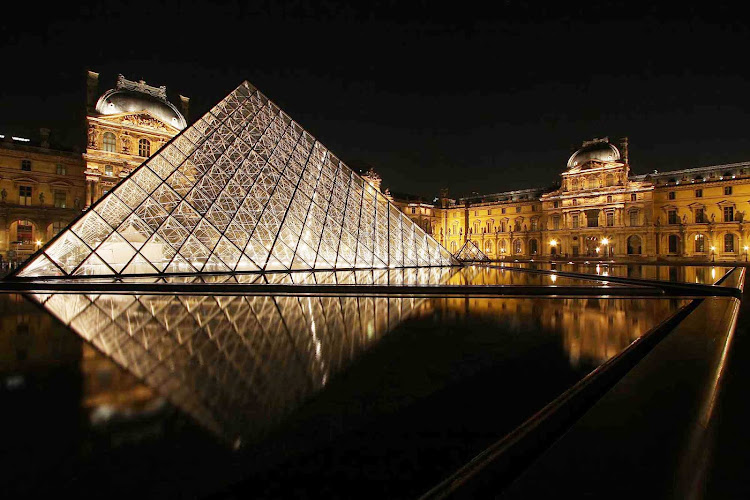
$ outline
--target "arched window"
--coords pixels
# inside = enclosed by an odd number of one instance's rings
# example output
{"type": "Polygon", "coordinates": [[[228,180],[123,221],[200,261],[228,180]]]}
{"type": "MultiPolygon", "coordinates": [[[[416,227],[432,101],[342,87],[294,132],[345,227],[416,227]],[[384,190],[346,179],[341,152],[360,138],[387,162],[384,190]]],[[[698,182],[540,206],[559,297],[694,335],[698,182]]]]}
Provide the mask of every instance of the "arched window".
{"type": "Polygon", "coordinates": [[[641,238],[636,235],[631,235],[627,240],[627,253],[630,255],[640,255],[642,250],[641,249],[641,238]]]}
{"type": "Polygon", "coordinates": [[[615,182],[615,180],[614,175],[610,173],[606,175],[606,186],[614,186],[615,182]]]}
{"type": "Polygon", "coordinates": [[[668,236],[668,252],[674,254],[678,253],[679,243],[679,236],[673,234],[668,236]]]}
{"type": "Polygon", "coordinates": [[[149,157],[151,154],[151,148],[150,141],[147,139],[141,139],[138,141],[139,151],[139,156],[144,157],[149,157]]]}
{"type": "Polygon", "coordinates": [[[28,220],[18,220],[16,227],[16,240],[24,244],[28,244],[34,242],[34,226],[32,222],[28,220]]]}
{"type": "Polygon", "coordinates": [[[103,135],[102,149],[107,152],[116,152],[116,142],[115,135],[110,132],[105,132],[103,135]]]}
{"type": "Polygon", "coordinates": [[[500,253],[505,253],[506,251],[506,242],[505,240],[501,240],[500,245],[500,253]]]}
{"type": "Polygon", "coordinates": [[[536,255],[538,252],[538,243],[536,239],[533,239],[529,240],[529,253],[532,255],[536,255]]]}
{"type": "Polygon", "coordinates": [[[727,233],[724,237],[724,252],[729,253],[734,253],[735,251],[735,237],[732,233],[727,233]]]}
{"type": "Polygon", "coordinates": [[[489,254],[493,252],[493,247],[491,239],[485,242],[485,254],[489,255],[489,254]]]}
{"type": "Polygon", "coordinates": [[[703,253],[706,251],[705,248],[705,236],[702,234],[696,234],[694,238],[694,252],[697,253],[703,253]]]}
{"type": "Polygon", "coordinates": [[[573,178],[571,182],[571,190],[578,190],[578,180],[577,178],[573,178]]]}
{"type": "Polygon", "coordinates": [[[515,241],[514,239],[514,253],[517,254],[521,254],[522,252],[522,243],[520,239],[516,239],[515,241]]]}
{"type": "Polygon", "coordinates": [[[589,178],[588,187],[590,189],[595,189],[597,186],[597,180],[595,177],[591,177],[589,178]]]}
{"type": "Polygon", "coordinates": [[[450,245],[451,251],[451,253],[455,254],[457,250],[457,245],[455,241],[452,241],[450,245]]]}

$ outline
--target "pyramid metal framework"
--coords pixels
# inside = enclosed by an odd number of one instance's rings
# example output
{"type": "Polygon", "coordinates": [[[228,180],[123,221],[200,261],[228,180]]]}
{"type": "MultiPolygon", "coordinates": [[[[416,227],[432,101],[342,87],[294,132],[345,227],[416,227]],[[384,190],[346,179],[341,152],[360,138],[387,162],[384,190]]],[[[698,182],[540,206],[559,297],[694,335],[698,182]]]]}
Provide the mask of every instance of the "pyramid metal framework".
{"type": "Polygon", "coordinates": [[[491,260],[479,248],[472,240],[467,240],[455,255],[455,257],[458,261],[467,262],[488,262],[491,260]]]}
{"type": "Polygon", "coordinates": [[[191,126],[185,129],[37,252],[14,276],[19,277],[76,277],[340,269],[365,269],[457,265],[448,251],[416,225],[374,187],[361,178],[252,85],[246,81],[191,126]]]}

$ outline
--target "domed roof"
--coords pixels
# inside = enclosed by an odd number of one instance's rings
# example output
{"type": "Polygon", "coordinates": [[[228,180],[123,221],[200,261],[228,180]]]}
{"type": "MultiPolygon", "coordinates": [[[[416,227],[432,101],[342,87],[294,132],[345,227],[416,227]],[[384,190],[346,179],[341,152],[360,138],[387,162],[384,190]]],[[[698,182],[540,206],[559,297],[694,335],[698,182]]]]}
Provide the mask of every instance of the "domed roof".
{"type": "Polygon", "coordinates": [[[609,142],[607,137],[584,142],[582,147],[573,154],[568,161],[567,166],[569,168],[579,167],[592,160],[607,162],[612,162],[620,160],[621,158],[619,149],[609,142]]]}
{"type": "Polygon", "coordinates": [[[96,105],[96,111],[104,115],[123,113],[130,113],[146,111],[162,121],[180,130],[186,128],[186,120],[173,104],[166,100],[166,87],[155,88],[144,84],[146,82],[132,82],[120,76],[118,80],[117,88],[108,90],[100,97],[96,105]]]}

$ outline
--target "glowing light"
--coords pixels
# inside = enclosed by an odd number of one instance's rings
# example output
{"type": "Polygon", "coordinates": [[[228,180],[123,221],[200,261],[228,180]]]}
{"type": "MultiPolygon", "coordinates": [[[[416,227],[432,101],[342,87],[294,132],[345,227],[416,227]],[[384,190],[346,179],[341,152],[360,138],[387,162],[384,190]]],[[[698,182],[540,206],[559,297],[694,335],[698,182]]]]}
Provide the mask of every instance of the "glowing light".
{"type": "Polygon", "coordinates": [[[596,252],[599,253],[601,249],[599,248],[601,247],[596,247],[596,252]]]}
{"type": "Polygon", "coordinates": [[[36,246],[39,247],[42,245],[42,241],[41,240],[37,240],[36,242],[36,246]]]}
{"type": "Polygon", "coordinates": [[[716,247],[715,246],[711,246],[710,249],[712,252],[716,250],[716,247]]]}
{"type": "Polygon", "coordinates": [[[604,245],[608,245],[609,243],[608,237],[607,239],[606,237],[602,239],[601,242],[604,245]]]}
{"type": "Polygon", "coordinates": [[[550,240],[549,244],[551,245],[549,246],[556,247],[557,245],[557,241],[555,239],[551,239],[553,240],[550,240]]]}
{"type": "Polygon", "coordinates": [[[551,280],[554,284],[557,280],[557,276],[556,274],[552,274],[550,277],[551,280]]]}
{"type": "Polygon", "coordinates": [[[30,142],[30,139],[21,137],[12,136],[12,139],[21,142],[30,142]]]}

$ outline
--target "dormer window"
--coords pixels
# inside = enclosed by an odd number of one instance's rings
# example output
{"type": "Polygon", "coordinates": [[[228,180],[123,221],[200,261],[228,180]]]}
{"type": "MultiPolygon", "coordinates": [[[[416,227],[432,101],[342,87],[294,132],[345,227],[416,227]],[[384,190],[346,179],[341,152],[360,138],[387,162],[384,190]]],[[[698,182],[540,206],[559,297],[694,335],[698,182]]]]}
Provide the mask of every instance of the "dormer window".
{"type": "Polygon", "coordinates": [[[107,176],[112,177],[113,175],[113,167],[110,165],[106,165],[104,169],[104,174],[107,176]]]}

